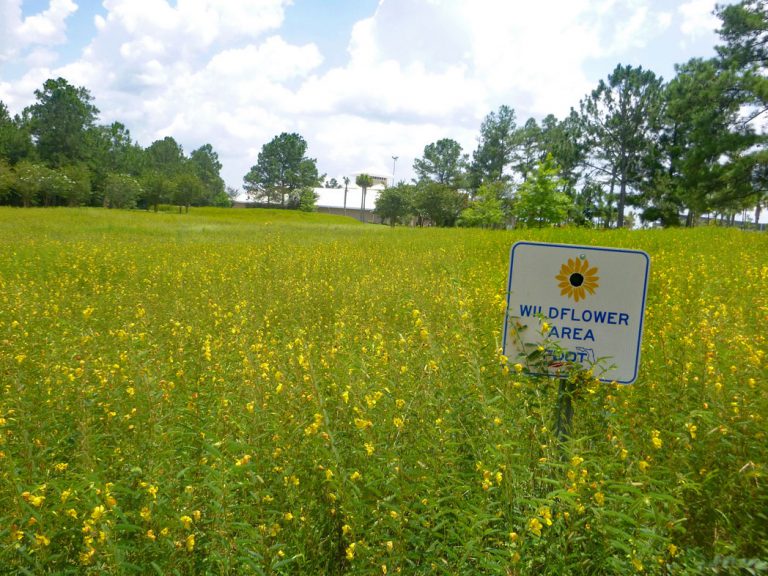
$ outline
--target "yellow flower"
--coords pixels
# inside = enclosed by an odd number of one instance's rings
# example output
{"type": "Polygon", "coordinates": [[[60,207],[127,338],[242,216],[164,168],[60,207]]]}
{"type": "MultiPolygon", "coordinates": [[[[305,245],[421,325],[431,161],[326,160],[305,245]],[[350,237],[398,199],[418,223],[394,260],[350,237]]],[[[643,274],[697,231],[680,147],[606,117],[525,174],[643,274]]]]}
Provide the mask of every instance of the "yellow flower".
{"type": "Polygon", "coordinates": [[[660,432],[657,430],[652,430],[651,435],[652,436],[651,441],[654,447],[654,448],[659,449],[663,446],[663,442],[660,438],[660,432]]]}
{"type": "Polygon", "coordinates": [[[146,533],[146,537],[151,540],[154,541],[156,540],[156,536],[153,530],[152,529],[148,529],[146,533]]]}
{"type": "Polygon", "coordinates": [[[143,507],[140,512],[140,517],[145,521],[150,521],[151,519],[151,512],[149,508],[147,507],[143,507]]]}
{"type": "Polygon", "coordinates": [[[678,547],[674,544],[670,543],[667,548],[668,551],[671,557],[675,557],[677,555],[678,551],[678,547]]]}
{"type": "Polygon", "coordinates": [[[603,493],[601,492],[596,492],[593,496],[593,498],[595,502],[598,506],[603,506],[605,502],[605,498],[603,493]]]}
{"type": "Polygon", "coordinates": [[[180,516],[180,520],[183,526],[186,530],[189,530],[192,524],[192,518],[186,515],[180,516]]]}
{"type": "Polygon", "coordinates": [[[366,420],[361,418],[355,418],[354,421],[355,426],[360,430],[364,430],[373,426],[373,424],[370,420],[366,420]]]}
{"type": "Polygon", "coordinates": [[[41,507],[45,500],[45,495],[34,495],[27,491],[22,493],[22,498],[26,501],[33,506],[38,508],[41,507]]]}
{"type": "Polygon", "coordinates": [[[103,515],[105,512],[105,507],[102,505],[101,505],[94,507],[94,508],[91,513],[91,517],[94,521],[98,521],[103,515]]]}
{"type": "Polygon", "coordinates": [[[647,461],[643,460],[642,460],[638,462],[638,466],[642,472],[645,472],[650,466],[650,465],[647,461]]]}
{"type": "Polygon", "coordinates": [[[393,424],[395,427],[399,429],[403,427],[404,423],[403,419],[399,417],[395,417],[394,419],[393,417],[393,424]]]}
{"type": "Polygon", "coordinates": [[[558,286],[562,295],[571,298],[576,302],[585,299],[587,292],[594,294],[598,284],[599,277],[596,275],[598,271],[597,267],[590,268],[588,259],[569,259],[567,263],[561,265],[560,273],[555,277],[559,282],[558,286]]]}
{"type": "Polygon", "coordinates": [[[42,534],[36,534],[35,537],[35,545],[39,547],[46,547],[51,544],[49,538],[42,534]]]}
{"type": "Polygon", "coordinates": [[[551,526],[552,524],[552,519],[551,521],[552,516],[551,511],[549,507],[541,507],[539,510],[539,515],[541,515],[544,520],[544,521],[547,526],[551,526]]]}
{"type": "Polygon", "coordinates": [[[541,531],[543,526],[538,518],[534,517],[528,520],[528,530],[532,533],[537,536],[541,536],[541,531]]]}
{"type": "Polygon", "coordinates": [[[185,545],[186,543],[186,550],[191,553],[194,549],[195,545],[195,535],[193,534],[189,534],[186,538],[185,545]]]}
{"type": "Polygon", "coordinates": [[[354,471],[350,477],[350,480],[355,481],[359,480],[362,476],[359,472],[359,471],[356,470],[355,473],[354,471]]]}
{"type": "Polygon", "coordinates": [[[375,449],[374,445],[371,443],[366,443],[365,442],[364,447],[368,456],[370,456],[374,453],[375,449]]]}
{"type": "Polygon", "coordinates": [[[345,551],[345,556],[348,561],[352,561],[354,559],[355,555],[355,551],[356,543],[352,542],[354,543],[349,544],[345,551]]]}

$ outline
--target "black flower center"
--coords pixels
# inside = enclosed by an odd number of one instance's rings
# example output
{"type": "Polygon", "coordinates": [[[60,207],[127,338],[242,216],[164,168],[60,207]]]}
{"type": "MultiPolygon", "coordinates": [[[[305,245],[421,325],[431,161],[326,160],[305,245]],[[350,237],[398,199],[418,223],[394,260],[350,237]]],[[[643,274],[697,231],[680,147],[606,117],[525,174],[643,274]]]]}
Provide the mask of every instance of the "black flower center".
{"type": "Polygon", "coordinates": [[[574,287],[578,287],[582,285],[584,281],[584,276],[580,273],[574,273],[570,275],[569,280],[570,284],[574,287]]]}

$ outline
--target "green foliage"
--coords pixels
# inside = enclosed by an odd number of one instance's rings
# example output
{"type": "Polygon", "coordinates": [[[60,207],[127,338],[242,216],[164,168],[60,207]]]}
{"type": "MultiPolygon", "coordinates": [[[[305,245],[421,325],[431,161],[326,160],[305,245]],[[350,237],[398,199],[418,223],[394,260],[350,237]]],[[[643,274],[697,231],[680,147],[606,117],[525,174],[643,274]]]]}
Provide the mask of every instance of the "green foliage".
{"type": "Polygon", "coordinates": [[[303,137],[296,133],[282,133],[263,146],[256,163],[244,178],[244,188],[250,197],[259,200],[264,200],[267,204],[278,203],[285,207],[288,202],[297,207],[301,205],[301,191],[319,185],[320,179],[316,164],[316,160],[306,157],[307,143],[303,137]]]}
{"type": "Polygon", "coordinates": [[[559,224],[565,221],[573,204],[572,200],[562,191],[565,185],[564,181],[559,178],[559,169],[555,164],[551,155],[547,155],[526,181],[522,183],[518,189],[513,208],[513,213],[518,223],[530,227],[540,227],[559,224]]]}
{"type": "Polygon", "coordinates": [[[462,187],[465,177],[464,173],[468,162],[466,155],[462,155],[462,146],[454,140],[445,138],[425,146],[422,158],[417,158],[414,162],[413,167],[419,181],[433,181],[454,188],[462,187]]]}
{"type": "Polygon", "coordinates": [[[368,188],[373,185],[373,180],[371,176],[365,173],[357,174],[355,181],[356,185],[361,188],[361,221],[365,221],[366,217],[365,207],[366,205],[366,196],[368,188]]]}
{"type": "Polygon", "coordinates": [[[0,157],[0,202],[3,202],[11,193],[15,180],[15,176],[9,163],[4,158],[0,157]]]}
{"type": "Polygon", "coordinates": [[[413,209],[421,225],[426,223],[441,227],[447,227],[454,226],[461,211],[465,208],[467,199],[464,194],[448,186],[434,182],[420,182],[416,187],[412,202],[413,209]]]}
{"type": "Polygon", "coordinates": [[[509,213],[509,194],[510,184],[503,182],[495,182],[481,185],[476,195],[467,208],[462,211],[458,221],[458,225],[464,227],[500,228],[506,223],[509,213]]]}
{"type": "Polygon", "coordinates": [[[765,419],[768,414],[764,319],[768,298],[762,277],[768,262],[767,236],[720,229],[650,231],[554,229],[515,231],[385,229],[300,211],[199,209],[187,216],[111,210],[1,210],[0,215],[0,370],[2,374],[0,483],[1,571],[10,574],[383,574],[399,574],[636,575],[761,574],[768,556],[765,419]],[[574,379],[571,440],[559,443],[553,429],[558,383],[529,377],[499,351],[499,332],[504,317],[510,244],[520,239],[644,249],[652,258],[639,382],[629,387],[595,383],[585,373],[574,379]]]}
{"type": "Polygon", "coordinates": [[[28,207],[36,205],[40,200],[41,193],[45,185],[45,181],[51,171],[43,165],[22,160],[14,168],[15,176],[14,189],[18,196],[23,207],[28,207]]]}
{"type": "Polygon", "coordinates": [[[87,88],[71,86],[63,77],[55,80],[50,79],[45,82],[42,89],[34,91],[37,102],[24,110],[24,117],[32,134],[36,140],[36,147],[40,158],[50,166],[55,167],[86,160],[88,155],[87,142],[87,131],[93,126],[99,111],[91,102],[92,98],[87,88]]]}
{"type": "Polygon", "coordinates": [[[154,141],[146,150],[148,167],[157,171],[169,178],[175,177],[184,171],[186,159],[181,145],[177,143],[173,137],[167,136],[162,139],[154,141]]]}
{"type": "Polygon", "coordinates": [[[34,148],[30,134],[27,128],[19,117],[13,118],[10,115],[7,108],[4,103],[0,100],[0,159],[6,159],[9,163],[13,165],[23,159],[32,157],[34,153],[34,148]]]}
{"type": "Polygon", "coordinates": [[[206,144],[191,153],[189,161],[196,175],[203,185],[203,191],[199,200],[200,205],[214,204],[214,198],[225,193],[225,185],[223,180],[220,175],[222,165],[218,158],[218,154],[213,149],[211,144],[206,144]]]}
{"type": "Polygon", "coordinates": [[[381,191],[376,201],[374,212],[381,217],[383,221],[389,221],[390,226],[403,222],[413,211],[412,203],[415,192],[415,186],[402,183],[396,186],[387,188],[381,191]]]}
{"type": "Polygon", "coordinates": [[[497,112],[491,112],[485,118],[480,128],[480,134],[478,148],[474,151],[470,172],[471,187],[475,189],[484,183],[492,182],[507,179],[506,168],[512,161],[518,140],[516,132],[516,120],[514,110],[506,105],[502,105],[497,112]]]}
{"type": "Polygon", "coordinates": [[[299,190],[298,209],[304,212],[313,212],[316,208],[316,202],[318,197],[313,188],[308,187],[299,190]]]}
{"type": "Polygon", "coordinates": [[[657,143],[662,109],[662,80],[651,71],[638,67],[618,65],[608,77],[607,82],[601,80],[595,90],[581,102],[582,123],[593,167],[601,171],[612,192],[618,186],[617,218],[616,223],[617,227],[623,226],[625,204],[631,191],[639,189],[647,175],[647,171],[655,169],[657,143]]]}
{"type": "Polygon", "coordinates": [[[105,185],[104,198],[105,207],[121,209],[131,209],[136,207],[137,201],[141,194],[141,186],[134,178],[128,175],[120,174],[110,174],[107,178],[105,185]]]}

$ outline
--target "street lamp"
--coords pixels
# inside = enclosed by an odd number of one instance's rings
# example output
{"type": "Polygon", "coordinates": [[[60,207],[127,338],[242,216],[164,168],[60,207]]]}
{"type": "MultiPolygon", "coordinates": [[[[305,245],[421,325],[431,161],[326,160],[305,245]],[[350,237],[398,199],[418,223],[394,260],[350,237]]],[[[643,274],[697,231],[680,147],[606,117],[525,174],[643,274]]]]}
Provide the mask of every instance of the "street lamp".
{"type": "Polygon", "coordinates": [[[395,173],[396,163],[399,157],[394,155],[392,156],[393,162],[393,176],[392,185],[394,188],[395,184],[395,173]]]}

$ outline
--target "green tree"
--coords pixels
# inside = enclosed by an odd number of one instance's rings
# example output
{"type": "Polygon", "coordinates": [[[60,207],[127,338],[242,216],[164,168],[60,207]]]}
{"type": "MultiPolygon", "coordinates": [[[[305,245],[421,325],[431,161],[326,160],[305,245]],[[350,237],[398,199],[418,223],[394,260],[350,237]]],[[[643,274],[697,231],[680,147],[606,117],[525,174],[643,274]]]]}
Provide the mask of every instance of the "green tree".
{"type": "Polygon", "coordinates": [[[222,165],[217,154],[213,149],[212,144],[205,144],[191,153],[189,162],[193,168],[195,173],[203,185],[203,192],[202,196],[198,201],[201,205],[214,204],[214,199],[218,198],[218,202],[222,201],[221,195],[226,196],[225,189],[225,184],[220,175],[222,165]]]}
{"type": "Polygon", "coordinates": [[[0,159],[6,159],[12,166],[21,160],[26,158],[31,159],[34,153],[34,148],[30,134],[21,119],[17,116],[12,118],[7,108],[4,103],[0,100],[0,159]]]}
{"type": "Polygon", "coordinates": [[[413,201],[413,207],[421,226],[427,221],[437,226],[446,227],[454,226],[460,213],[466,206],[466,196],[453,188],[436,182],[421,182],[416,185],[413,201]]]}
{"type": "Polygon", "coordinates": [[[171,197],[173,203],[177,205],[181,214],[183,208],[188,213],[191,204],[205,193],[205,187],[203,183],[197,175],[192,170],[188,170],[177,175],[173,180],[173,185],[171,197]]]}
{"type": "Polygon", "coordinates": [[[10,197],[15,180],[15,176],[10,164],[5,158],[0,157],[0,204],[5,204],[10,197]]]}
{"type": "Polygon", "coordinates": [[[298,208],[302,191],[319,185],[320,180],[315,159],[306,157],[307,143],[303,137],[296,133],[282,133],[263,146],[256,163],[244,178],[244,187],[249,197],[261,200],[266,200],[267,204],[275,202],[284,207],[288,203],[298,208]]]}
{"type": "Polygon", "coordinates": [[[87,204],[90,198],[91,192],[91,172],[85,164],[81,163],[67,166],[61,169],[62,174],[68,182],[62,197],[66,205],[72,207],[87,204]]]}
{"type": "Polygon", "coordinates": [[[367,174],[363,173],[357,175],[355,181],[357,186],[361,187],[361,194],[362,198],[361,207],[361,221],[365,222],[367,220],[366,215],[365,208],[366,194],[369,187],[373,185],[373,180],[371,176],[367,174]]]}
{"type": "Polygon", "coordinates": [[[480,186],[473,200],[466,209],[462,211],[457,222],[458,226],[469,227],[496,228],[502,227],[508,218],[510,208],[509,197],[510,184],[505,182],[497,181],[480,186]]]}
{"type": "Polygon", "coordinates": [[[566,183],[559,176],[559,170],[554,161],[552,155],[548,155],[520,186],[517,192],[517,197],[513,208],[513,212],[518,222],[528,227],[542,227],[546,225],[555,225],[564,222],[573,203],[571,199],[562,191],[566,183]]]}
{"type": "Polygon", "coordinates": [[[505,169],[512,163],[518,140],[516,132],[516,122],[514,109],[502,104],[497,112],[492,112],[486,116],[481,126],[478,147],[473,153],[473,158],[470,170],[470,184],[473,189],[477,189],[483,183],[509,179],[509,175],[505,173],[505,169]]]}
{"type": "Polygon", "coordinates": [[[412,199],[414,194],[415,186],[402,183],[396,186],[387,188],[381,192],[376,200],[374,212],[382,218],[382,221],[389,221],[390,226],[394,227],[396,223],[402,222],[412,211],[412,199]]]}
{"type": "Polygon", "coordinates": [[[677,75],[665,89],[664,128],[661,140],[665,169],[655,180],[652,187],[643,194],[646,208],[642,214],[644,221],[658,220],[674,225],[677,212],[688,209],[687,225],[693,225],[697,216],[715,209],[727,208],[743,201],[755,192],[747,178],[741,177],[736,164],[745,162],[743,155],[755,142],[755,136],[748,126],[736,122],[741,106],[741,99],[730,89],[734,81],[734,71],[720,67],[716,60],[693,59],[676,67],[677,75]]]}
{"type": "Polygon", "coordinates": [[[137,180],[128,175],[122,174],[111,174],[106,178],[104,203],[106,207],[120,209],[131,209],[136,207],[136,203],[141,194],[141,187],[137,180]]]}
{"type": "Polygon", "coordinates": [[[454,140],[445,138],[425,146],[422,158],[417,158],[412,166],[420,181],[434,181],[455,188],[462,187],[464,179],[464,172],[468,161],[467,156],[462,154],[462,146],[454,140]]]}
{"type": "Polygon", "coordinates": [[[99,111],[92,103],[92,98],[87,89],[70,85],[63,77],[55,80],[50,79],[45,82],[42,89],[35,91],[36,103],[26,108],[23,113],[31,132],[35,139],[39,158],[50,166],[57,167],[86,160],[88,156],[87,136],[88,130],[92,128],[99,111]]]}
{"type": "MultiPolygon", "coordinates": [[[[717,48],[722,68],[731,72],[737,79],[729,89],[730,94],[737,94],[742,103],[739,117],[734,123],[733,130],[740,132],[751,126],[768,112],[768,4],[763,0],[743,0],[735,4],[717,6],[716,13],[721,20],[720,37],[725,43],[717,48]]],[[[742,182],[751,181],[752,185],[751,201],[755,209],[757,222],[762,207],[768,200],[762,175],[766,172],[766,157],[765,136],[763,133],[758,144],[742,155],[732,175],[742,175],[736,178],[742,182]],[[752,178],[742,176],[750,173],[752,178]]]]}
{"type": "Polygon", "coordinates": [[[181,145],[177,143],[173,137],[167,136],[162,139],[154,141],[146,150],[146,155],[148,168],[155,170],[169,178],[175,177],[182,173],[185,169],[187,161],[181,145]]]}
{"type": "Polygon", "coordinates": [[[158,169],[151,169],[144,172],[140,178],[140,183],[142,190],[142,204],[146,209],[153,208],[156,213],[160,204],[171,202],[175,188],[173,179],[163,174],[158,169]]]}
{"type": "Polygon", "coordinates": [[[581,111],[587,144],[591,157],[591,166],[599,170],[608,178],[610,188],[609,199],[613,197],[616,185],[619,189],[617,208],[617,227],[623,227],[624,212],[629,192],[640,188],[646,169],[656,161],[657,145],[662,107],[662,80],[651,71],[638,67],[618,65],[608,77],[607,82],[601,80],[590,96],[581,102],[581,111]]]}
{"type": "Polygon", "coordinates": [[[347,203],[348,187],[350,182],[350,178],[348,176],[344,176],[343,178],[344,186],[344,197],[343,206],[344,214],[346,217],[347,213],[347,203]]]}
{"type": "Polygon", "coordinates": [[[39,202],[41,192],[45,184],[45,180],[51,170],[40,164],[31,162],[27,160],[22,160],[14,167],[15,177],[13,187],[16,192],[23,207],[30,207],[35,205],[39,202]]]}

